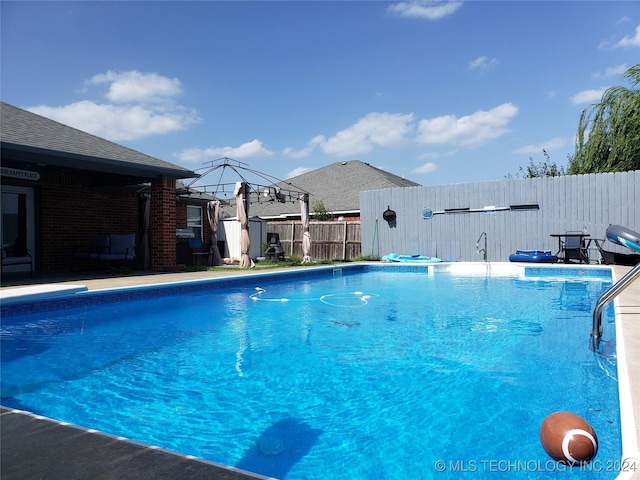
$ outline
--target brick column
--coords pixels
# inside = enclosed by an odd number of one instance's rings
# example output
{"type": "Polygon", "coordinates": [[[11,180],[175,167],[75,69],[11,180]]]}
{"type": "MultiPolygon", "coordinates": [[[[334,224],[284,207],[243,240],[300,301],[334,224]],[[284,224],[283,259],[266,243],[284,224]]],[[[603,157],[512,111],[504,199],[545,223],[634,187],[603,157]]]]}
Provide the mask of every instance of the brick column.
{"type": "Polygon", "coordinates": [[[176,267],[176,237],[175,233],[176,225],[176,180],[172,178],[163,178],[152,181],[151,188],[150,223],[149,228],[150,250],[150,267],[152,271],[174,271],[176,267]]]}

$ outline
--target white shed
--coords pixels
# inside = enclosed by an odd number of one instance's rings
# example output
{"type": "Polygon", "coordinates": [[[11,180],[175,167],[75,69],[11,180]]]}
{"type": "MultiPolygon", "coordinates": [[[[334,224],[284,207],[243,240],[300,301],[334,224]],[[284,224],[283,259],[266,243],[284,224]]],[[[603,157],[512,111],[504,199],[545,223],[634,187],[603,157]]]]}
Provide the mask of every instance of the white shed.
{"type": "MultiPolygon", "coordinates": [[[[219,220],[218,240],[225,241],[225,252],[219,252],[223,258],[241,258],[240,236],[241,230],[240,222],[234,217],[219,220]]],[[[267,243],[267,225],[266,221],[256,218],[250,218],[248,221],[248,228],[251,246],[250,247],[249,256],[254,260],[258,257],[262,256],[263,245],[267,243]]]]}

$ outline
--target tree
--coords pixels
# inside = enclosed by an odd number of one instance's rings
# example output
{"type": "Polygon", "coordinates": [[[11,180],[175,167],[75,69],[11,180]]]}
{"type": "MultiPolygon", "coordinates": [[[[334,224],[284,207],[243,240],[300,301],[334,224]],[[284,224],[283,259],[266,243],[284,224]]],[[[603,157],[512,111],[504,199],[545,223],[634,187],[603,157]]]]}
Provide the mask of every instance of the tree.
{"type": "Polygon", "coordinates": [[[333,216],[326,208],[322,200],[314,202],[313,211],[313,218],[319,221],[325,221],[332,220],[333,216]]]}
{"type": "MultiPolygon", "coordinates": [[[[600,102],[589,107],[581,113],[576,140],[576,150],[574,156],[569,160],[568,174],[577,174],[611,172],[627,171],[640,169],[640,89],[636,88],[629,89],[621,86],[615,86],[607,89],[604,93],[600,102]]],[[[637,87],[640,82],[640,64],[630,67],[622,76],[628,79],[632,87],[637,87]]]]}
{"type": "MultiPolygon", "coordinates": [[[[529,157],[529,164],[525,167],[519,166],[519,173],[515,174],[515,178],[528,178],[551,177],[561,176],[566,174],[565,169],[563,166],[558,167],[556,163],[551,161],[550,158],[545,149],[542,149],[546,161],[535,164],[532,157],[529,157]]],[[[510,179],[514,178],[512,174],[505,175],[505,178],[510,179]]]]}
{"type": "Polygon", "coordinates": [[[564,175],[566,174],[563,166],[558,167],[555,162],[551,162],[546,150],[543,149],[543,154],[546,160],[535,165],[532,157],[529,157],[529,165],[525,168],[519,166],[520,174],[515,175],[524,178],[553,177],[564,175]]]}

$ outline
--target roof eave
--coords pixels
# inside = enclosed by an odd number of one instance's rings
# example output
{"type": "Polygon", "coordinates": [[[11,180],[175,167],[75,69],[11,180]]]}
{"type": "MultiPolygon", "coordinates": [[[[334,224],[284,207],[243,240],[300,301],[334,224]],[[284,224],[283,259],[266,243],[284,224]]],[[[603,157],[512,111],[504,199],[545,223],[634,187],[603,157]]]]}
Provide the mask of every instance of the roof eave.
{"type": "Polygon", "coordinates": [[[140,177],[153,178],[169,177],[178,179],[198,177],[195,172],[180,168],[167,168],[137,164],[117,160],[56,151],[5,142],[0,142],[3,158],[19,161],[63,167],[89,171],[105,172],[115,174],[128,175],[140,177]]]}

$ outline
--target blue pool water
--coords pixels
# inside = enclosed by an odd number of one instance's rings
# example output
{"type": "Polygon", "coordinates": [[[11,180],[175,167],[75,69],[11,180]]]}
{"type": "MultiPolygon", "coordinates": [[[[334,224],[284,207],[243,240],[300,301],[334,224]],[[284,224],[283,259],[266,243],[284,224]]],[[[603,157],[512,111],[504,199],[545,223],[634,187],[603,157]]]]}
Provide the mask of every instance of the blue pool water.
{"type": "MultiPolygon", "coordinates": [[[[163,294],[161,289],[142,289],[115,302],[106,294],[82,294],[80,300],[60,303],[52,310],[19,306],[2,312],[2,404],[255,472],[289,480],[306,479],[505,478],[615,478],[616,471],[603,471],[607,461],[618,462],[621,455],[619,406],[615,356],[596,356],[588,350],[591,313],[599,295],[611,284],[609,275],[589,279],[538,277],[533,268],[528,278],[461,276],[420,268],[408,270],[374,268],[323,274],[270,280],[268,276],[233,281],[227,289],[223,281],[163,294]],[[539,427],[544,417],[557,410],[573,411],[591,422],[599,437],[598,468],[569,468],[551,461],[539,443],[539,427]]],[[[605,314],[605,341],[615,344],[611,310],[605,314]]]]}

